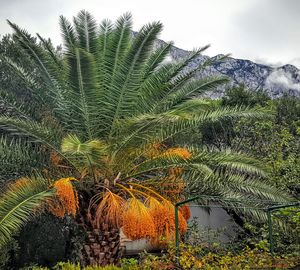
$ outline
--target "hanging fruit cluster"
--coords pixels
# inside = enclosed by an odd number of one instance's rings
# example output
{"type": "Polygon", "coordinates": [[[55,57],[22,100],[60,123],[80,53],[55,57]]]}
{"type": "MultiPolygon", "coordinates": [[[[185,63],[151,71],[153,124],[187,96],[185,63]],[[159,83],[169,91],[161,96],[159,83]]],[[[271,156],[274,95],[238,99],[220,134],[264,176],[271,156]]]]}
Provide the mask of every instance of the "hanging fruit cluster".
{"type": "MultiPolygon", "coordinates": [[[[122,185],[118,184],[117,185],[121,190],[126,192],[130,195],[129,198],[125,199],[109,190],[101,194],[96,195],[91,201],[89,209],[89,217],[93,219],[92,209],[94,209],[94,224],[99,228],[101,228],[101,224],[105,224],[109,223],[113,228],[121,228],[128,239],[136,240],[145,238],[150,239],[152,243],[157,244],[160,242],[168,242],[175,237],[175,208],[173,204],[150,188],[134,183],[130,183],[130,187],[126,187],[122,185]]],[[[180,210],[179,215],[179,232],[182,234],[186,232],[187,228],[187,222],[180,210]]]]}
{"type": "Polygon", "coordinates": [[[56,216],[60,217],[64,217],[66,214],[75,216],[79,205],[77,192],[73,187],[72,183],[70,182],[75,180],[75,178],[62,178],[54,182],[53,187],[56,191],[56,194],[54,199],[49,203],[48,207],[50,212],[56,216]]]}

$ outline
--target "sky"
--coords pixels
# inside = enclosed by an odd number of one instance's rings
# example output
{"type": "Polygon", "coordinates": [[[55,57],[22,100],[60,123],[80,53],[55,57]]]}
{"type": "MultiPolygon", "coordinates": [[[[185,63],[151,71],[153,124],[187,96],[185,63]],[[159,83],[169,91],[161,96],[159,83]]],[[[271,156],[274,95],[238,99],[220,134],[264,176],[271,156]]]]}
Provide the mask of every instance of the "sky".
{"type": "Polygon", "coordinates": [[[210,56],[229,53],[236,58],[249,59],[255,62],[277,66],[288,64],[293,64],[300,68],[300,0],[11,0],[0,0],[0,35],[12,32],[5,20],[8,19],[26,29],[33,34],[38,33],[45,37],[50,37],[56,45],[60,44],[61,40],[58,22],[58,18],[61,14],[70,19],[82,9],[91,12],[98,21],[107,18],[114,20],[127,11],[132,13],[134,22],[134,30],[138,30],[143,24],[154,21],[162,21],[164,28],[160,38],[166,41],[174,41],[177,47],[187,50],[191,50],[211,43],[211,47],[204,53],[210,56]]]}

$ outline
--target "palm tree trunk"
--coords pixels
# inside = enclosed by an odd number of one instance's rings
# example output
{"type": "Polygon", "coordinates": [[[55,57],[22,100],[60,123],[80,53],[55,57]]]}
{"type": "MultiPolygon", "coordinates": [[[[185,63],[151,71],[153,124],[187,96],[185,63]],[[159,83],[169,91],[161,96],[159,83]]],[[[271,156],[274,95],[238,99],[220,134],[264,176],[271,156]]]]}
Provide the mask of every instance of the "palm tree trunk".
{"type": "MultiPolygon", "coordinates": [[[[80,196],[82,200],[81,201],[80,212],[78,216],[78,220],[79,224],[83,227],[86,234],[85,242],[83,246],[81,261],[82,265],[86,266],[89,265],[98,265],[103,266],[111,264],[118,264],[122,254],[122,250],[120,244],[120,233],[119,229],[109,227],[109,224],[101,224],[98,226],[94,223],[90,221],[87,212],[89,199],[83,199],[83,196],[80,196]]],[[[88,198],[91,196],[87,196],[88,198]]]]}
{"type": "Polygon", "coordinates": [[[104,266],[110,264],[117,264],[121,256],[120,241],[119,230],[115,229],[108,229],[108,226],[105,226],[101,229],[92,229],[87,231],[87,236],[86,241],[84,245],[84,253],[85,265],[99,265],[104,266]]]}

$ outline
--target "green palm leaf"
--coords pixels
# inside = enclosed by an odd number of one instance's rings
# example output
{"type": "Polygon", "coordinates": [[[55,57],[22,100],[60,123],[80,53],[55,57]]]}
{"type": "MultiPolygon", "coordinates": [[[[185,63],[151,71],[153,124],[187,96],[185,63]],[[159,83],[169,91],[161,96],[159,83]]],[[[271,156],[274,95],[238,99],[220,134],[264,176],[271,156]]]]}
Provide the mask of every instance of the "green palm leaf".
{"type": "Polygon", "coordinates": [[[97,122],[95,118],[96,113],[92,110],[97,108],[96,103],[97,99],[97,95],[96,91],[97,87],[96,72],[96,66],[93,55],[81,49],[76,48],[74,51],[74,58],[72,58],[72,62],[69,74],[70,81],[72,81],[72,90],[69,95],[71,104],[68,106],[73,116],[69,121],[73,121],[72,127],[77,134],[86,139],[90,139],[95,138],[95,130],[97,127],[97,122]]]}
{"type": "Polygon", "coordinates": [[[76,47],[78,42],[76,36],[73,26],[70,23],[64,16],[60,16],[59,20],[60,26],[61,31],[64,45],[66,50],[66,53],[68,53],[72,52],[75,47],[76,47]]]}
{"type": "Polygon", "coordinates": [[[88,12],[84,10],[83,10],[78,13],[77,17],[74,18],[74,23],[77,34],[78,39],[80,48],[81,48],[90,53],[96,53],[97,41],[97,24],[95,20],[92,15],[88,12]]]}
{"type": "Polygon", "coordinates": [[[44,204],[53,196],[54,192],[53,190],[49,190],[47,181],[43,179],[37,178],[39,179],[27,180],[23,180],[27,183],[20,183],[19,186],[13,185],[9,186],[6,192],[1,196],[0,203],[0,246],[5,245],[10,240],[11,236],[21,228],[24,223],[28,221],[33,217],[41,213],[44,209],[44,204]]]}

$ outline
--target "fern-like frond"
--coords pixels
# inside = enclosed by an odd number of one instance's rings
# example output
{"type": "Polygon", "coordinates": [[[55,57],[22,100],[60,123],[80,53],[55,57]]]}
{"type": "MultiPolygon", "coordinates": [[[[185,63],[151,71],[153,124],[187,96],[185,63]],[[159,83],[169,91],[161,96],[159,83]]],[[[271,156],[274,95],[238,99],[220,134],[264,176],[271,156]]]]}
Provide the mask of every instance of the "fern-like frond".
{"type": "Polygon", "coordinates": [[[171,46],[172,48],[173,43],[167,43],[166,45],[162,46],[154,51],[150,56],[145,64],[145,67],[143,72],[144,74],[144,79],[145,79],[156,70],[157,66],[158,68],[166,58],[170,52],[171,46]]]}
{"type": "Polygon", "coordinates": [[[38,142],[43,143],[56,150],[60,149],[59,148],[56,137],[60,134],[32,120],[28,120],[3,116],[0,116],[0,126],[4,129],[11,134],[21,136],[28,137],[38,142]]]}
{"type": "Polygon", "coordinates": [[[92,15],[88,12],[82,9],[74,19],[74,23],[80,48],[81,48],[90,53],[96,54],[97,40],[97,24],[95,20],[92,15]]]}
{"type": "Polygon", "coordinates": [[[266,183],[264,179],[258,179],[246,176],[248,175],[233,172],[219,173],[213,174],[206,176],[198,172],[192,171],[185,171],[183,176],[189,179],[186,192],[189,192],[190,196],[203,195],[211,196],[214,195],[217,199],[213,201],[223,206],[225,209],[232,210],[237,213],[246,220],[250,220],[258,222],[266,222],[267,220],[266,210],[268,207],[279,203],[284,204],[291,201],[291,197],[283,191],[277,189],[277,188],[266,183]]]}
{"type": "Polygon", "coordinates": [[[47,63],[45,60],[45,53],[41,48],[41,47],[37,45],[34,39],[30,37],[30,36],[27,32],[8,20],[8,23],[12,28],[15,31],[15,35],[22,48],[28,53],[40,68],[46,83],[47,86],[47,84],[51,85],[53,84],[52,79],[52,77],[47,67],[47,63]]]}
{"type": "Polygon", "coordinates": [[[193,114],[188,111],[183,112],[183,108],[177,109],[158,115],[145,114],[130,118],[119,122],[119,135],[115,136],[116,142],[116,152],[118,152],[122,149],[126,148],[133,149],[137,143],[141,149],[144,145],[148,145],[154,143],[159,143],[175,137],[184,132],[191,131],[200,127],[199,126],[227,119],[234,119],[242,117],[253,118],[261,118],[266,117],[266,112],[252,109],[247,109],[239,107],[233,108],[220,108],[203,111],[203,103],[200,102],[193,107],[193,114]],[[200,110],[195,110],[196,105],[198,106],[200,110]],[[122,139],[118,137],[122,135],[122,139]]]}
{"type": "Polygon", "coordinates": [[[140,75],[143,69],[145,61],[151,51],[153,43],[162,28],[161,23],[155,23],[144,26],[134,40],[130,48],[122,61],[116,74],[112,79],[110,98],[110,102],[113,106],[111,112],[111,126],[109,131],[110,137],[113,134],[115,125],[119,118],[129,116],[134,113],[132,105],[137,101],[138,96],[137,89],[141,79],[140,75]]]}
{"type": "Polygon", "coordinates": [[[224,77],[211,77],[192,81],[172,92],[156,103],[155,107],[154,112],[159,113],[172,109],[175,106],[180,104],[188,99],[199,97],[208,91],[215,90],[218,86],[226,84],[228,81],[228,79],[224,77]]]}
{"type": "MultiPolygon", "coordinates": [[[[186,98],[188,93],[185,92],[189,90],[182,91],[182,89],[187,83],[191,83],[194,75],[198,72],[214,62],[212,59],[207,60],[203,63],[200,63],[196,66],[187,71],[186,69],[192,61],[200,55],[202,51],[208,47],[203,48],[190,53],[186,58],[178,63],[172,64],[166,64],[161,66],[154,72],[147,77],[141,84],[139,88],[140,94],[139,103],[137,104],[139,113],[146,112],[158,113],[164,111],[162,104],[168,103],[169,99],[175,96],[175,101],[179,102],[178,98],[180,97],[182,99],[186,98]],[[147,102],[151,99],[151,103],[147,102]]],[[[208,90],[214,86],[212,85],[205,90],[208,90]]],[[[208,80],[214,80],[209,78],[208,80]]],[[[204,88],[202,92],[204,92],[204,88]]]]}
{"type": "Polygon", "coordinates": [[[59,21],[61,31],[63,40],[64,47],[67,54],[70,53],[72,53],[74,48],[77,46],[78,42],[74,29],[70,22],[63,16],[60,16],[59,21]]]}
{"type": "Polygon", "coordinates": [[[26,84],[33,93],[32,88],[35,88],[37,85],[37,83],[33,77],[22,67],[9,58],[1,55],[0,57],[1,61],[3,61],[11,67],[16,73],[26,84]]]}
{"type": "Polygon", "coordinates": [[[101,93],[101,97],[105,95],[106,88],[107,89],[110,82],[110,76],[109,72],[106,67],[108,60],[107,62],[107,58],[109,55],[109,39],[113,31],[113,25],[111,21],[106,19],[101,22],[100,27],[100,33],[97,42],[97,73],[99,84],[99,92],[101,93]]]}
{"type": "MultiPolygon", "coordinates": [[[[106,46],[101,46],[101,39],[99,44],[101,47],[98,49],[102,49],[101,53],[101,73],[104,74],[100,76],[104,82],[103,85],[105,89],[109,89],[113,79],[117,71],[119,65],[123,59],[130,42],[130,38],[132,23],[132,18],[130,13],[126,13],[119,18],[113,26],[108,22],[106,21],[102,23],[102,34],[100,38],[104,40],[103,45],[106,46]]],[[[104,93],[103,99],[109,93],[104,93]]]]}
{"type": "Polygon", "coordinates": [[[6,137],[0,137],[0,188],[4,184],[13,179],[23,176],[27,176],[31,174],[34,170],[38,170],[46,167],[48,162],[47,158],[44,153],[42,153],[39,147],[25,140],[15,139],[10,139],[6,137]]]}
{"type": "MultiPolygon", "coordinates": [[[[0,127],[7,131],[9,134],[26,138],[33,142],[45,145],[57,153],[63,158],[71,165],[75,166],[70,159],[69,159],[62,153],[60,149],[61,135],[59,130],[53,131],[55,130],[49,128],[44,125],[42,125],[37,122],[30,120],[25,120],[17,118],[8,117],[0,116],[0,127]]],[[[55,127],[58,129],[60,127],[55,127]]]]}
{"type": "MultiPolygon", "coordinates": [[[[29,102],[28,103],[24,101],[25,100],[19,97],[19,98],[13,93],[8,93],[4,91],[0,91],[0,99],[1,113],[6,115],[9,116],[16,116],[22,118],[31,118],[32,114],[32,109],[26,106],[29,102]]],[[[33,109],[35,109],[35,113],[37,113],[36,108],[34,108],[34,104],[32,104],[33,109]]]]}
{"type": "Polygon", "coordinates": [[[69,135],[63,139],[62,144],[62,152],[66,154],[73,162],[73,164],[78,164],[77,169],[80,171],[83,167],[92,166],[96,165],[97,167],[101,167],[101,159],[107,155],[106,148],[107,150],[107,145],[103,142],[99,140],[90,140],[82,143],[76,135],[69,135]]]}
{"type": "Polygon", "coordinates": [[[37,178],[35,179],[23,179],[19,180],[15,183],[10,185],[5,193],[1,195],[0,202],[0,246],[4,245],[9,241],[13,234],[17,232],[22,226],[32,218],[37,215],[41,213],[44,209],[44,205],[47,201],[53,197],[54,191],[49,189],[49,184],[45,179],[37,178]]]}
{"type": "Polygon", "coordinates": [[[95,138],[99,119],[96,118],[97,114],[97,92],[96,65],[93,55],[81,49],[76,48],[70,64],[69,77],[70,81],[72,81],[72,91],[69,92],[69,105],[68,107],[71,111],[72,118],[70,119],[72,128],[79,136],[85,139],[91,139],[95,138]]]}

